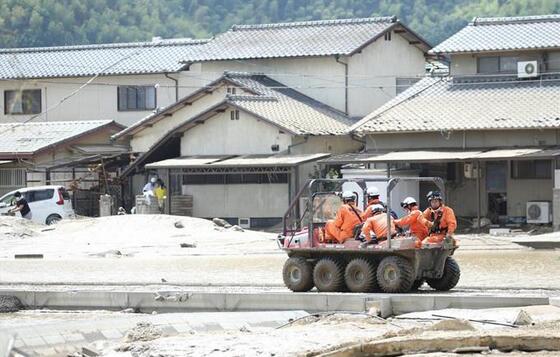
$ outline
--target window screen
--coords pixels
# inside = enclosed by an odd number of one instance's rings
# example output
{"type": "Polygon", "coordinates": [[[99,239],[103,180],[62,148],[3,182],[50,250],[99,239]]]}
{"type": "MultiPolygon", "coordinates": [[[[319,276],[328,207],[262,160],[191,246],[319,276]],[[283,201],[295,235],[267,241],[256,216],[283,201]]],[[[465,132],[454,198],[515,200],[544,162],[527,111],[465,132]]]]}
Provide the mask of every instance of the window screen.
{"type": "Polygon", "coordinates": [[[478,58],[478,73],[485,74],[489,74],[498,73],[500,68],[499,61],[499,57],[495,56],[497,57],[482,57],[478,58]]]}

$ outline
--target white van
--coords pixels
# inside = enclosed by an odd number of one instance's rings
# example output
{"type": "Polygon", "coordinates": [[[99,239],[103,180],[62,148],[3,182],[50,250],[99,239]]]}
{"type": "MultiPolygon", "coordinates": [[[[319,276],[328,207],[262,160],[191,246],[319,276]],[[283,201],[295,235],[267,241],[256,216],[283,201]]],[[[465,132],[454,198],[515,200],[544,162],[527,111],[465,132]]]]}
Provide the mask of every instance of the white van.
{"type": "MultiPolygon", "coordinates": [[[[23,188],[8,193],[0,198],[0,214],[6,214],[15,204],[14,194],[19,191],[27,201],[31,210],[32,216],[31,220],[37,223],[50,225],[59,221],[64,218],[75,216],[71,201],[70,195],[63,186],[51,185],[53,186],[43,186],[23,188]]],[[[18,211],[16,215],[21,217],[18,211]]]]}

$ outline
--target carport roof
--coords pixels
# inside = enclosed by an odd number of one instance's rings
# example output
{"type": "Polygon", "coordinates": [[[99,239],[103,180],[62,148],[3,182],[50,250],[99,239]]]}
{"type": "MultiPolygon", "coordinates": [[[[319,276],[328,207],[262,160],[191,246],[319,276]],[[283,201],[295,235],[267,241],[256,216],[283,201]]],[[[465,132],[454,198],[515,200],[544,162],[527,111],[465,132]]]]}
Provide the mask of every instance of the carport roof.
{"type": "Polygon", "coordinates": [[[287,155],[282,154],[274,155],[254,155],[232,156],[190,156],[175,158],[147,164],[146,168],[150,169],[173,168],[216,168],[239,167],[290,167],[325,158],[331,155],[327,153],[319,153],[315,154],[287,155]]]}

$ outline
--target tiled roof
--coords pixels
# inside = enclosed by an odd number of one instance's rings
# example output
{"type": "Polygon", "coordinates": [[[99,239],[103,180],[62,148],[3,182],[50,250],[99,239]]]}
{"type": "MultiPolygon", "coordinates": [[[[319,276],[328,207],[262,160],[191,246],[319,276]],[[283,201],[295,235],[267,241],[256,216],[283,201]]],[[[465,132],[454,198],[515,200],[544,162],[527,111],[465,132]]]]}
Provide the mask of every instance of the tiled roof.
{"type": "Polygon", "coordinates": [[[313,56],[352,55],[381,36],[387,31],[394,28],[404,29],[403,36],[413,37],[415,41],[420,41],[418,45],[426,51],[431,47],[421,38],[403,25],[394,17],[378,17],[372,18],[299,22],[255,25],[235,25],[228,31],[218,35],[205,45],[201,46],[190,56],[184,56],[184,62],[196,62],[222,60],[313,56]]]}
{"type": "Polygon", "coordinates": [[[323,135],[340,134],[346,133],[349,127],[353,122],[343,113],[331,107],[313,99],[278,82],[264,75],[243,73],[226,72],[223,76],[199,90],[164,108],[160,111],[150,115],[129,127],[114,135],[112,139],[117,139],[125,135],[131,135],[160,120],[165,120],[165,114],[185,107],[183,103],[193,101],[200,95],[216,88],[224,81],[248,90],[251,94],[228,96],[224,99],[224,103],[228,103],[262,118],[295,134],[323,135]]]}
{"type": "Polygon", "coordinates": [[[140,74],[175,72],[180,70],[185,66],[179,61],[190,55],[197,48],[204,44],[208,40],[173,39],[150,42],[126,43],[91,45],[12,49],[0,49],[0,79],[37,78],[70,77],[92,76],[98,73],[105,75],[140,74]]]}
{"type": "Polygon", "coordinates": [[[18,156],[18,154],[32,154],[49,147],[84,135],[100,129],[107,126],[114,125],[116,129],[123,127],[109,120],[101,120],[99,121],[65,121],[43,122],[17,123],[10,123],[0,124],[0,154],[4,157],[8,155],[18,156]]]}
{"type": "Polygon", "coordinates": [[[503,77],[495,80],[475,78],[465,79],[446,77],[429,77],[423,79],[352,126],[351,130],[359,134],[391,132],[416,132],[470,130],[513,129],[539,129],[560,128],[560,78],[550,76],[535,80],[521,80],[503,77]]]}
{"type": "Polygon", "coordinates": [[[295,134],[302,135],[334,135],[346,133],[352,122],[345,114],[284,85],[264,75],[237,74],[231,73],[226,76],[241,87],[251,89],[257,95],[228,96],[228,102],[236,106],[286,129],[295,134]]]}
{"type": "Polygon", "coordinates": [[[429,52],[435,54],[446,54],[491,51],[502,51],[535,49],[560,48],[560,15],[548,15],[544,16],[536,16],[501,18],[476,18],[464,28],[434,48],[429,52]]]}

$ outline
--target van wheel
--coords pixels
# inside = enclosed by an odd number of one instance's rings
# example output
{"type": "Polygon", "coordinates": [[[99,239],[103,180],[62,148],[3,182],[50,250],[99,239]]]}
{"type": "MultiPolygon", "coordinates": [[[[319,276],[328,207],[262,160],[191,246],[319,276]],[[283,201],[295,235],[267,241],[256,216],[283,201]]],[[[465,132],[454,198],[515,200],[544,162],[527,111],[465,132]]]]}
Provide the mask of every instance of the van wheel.
{"type": "Polygon", "coordinates": [[[46,222],[47,225],[52,225],[57,223],[63,218],[57,214],[52,214],[47,217],[46,222]]]}

